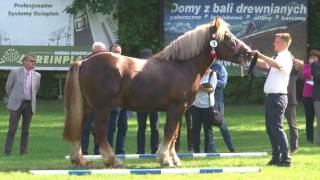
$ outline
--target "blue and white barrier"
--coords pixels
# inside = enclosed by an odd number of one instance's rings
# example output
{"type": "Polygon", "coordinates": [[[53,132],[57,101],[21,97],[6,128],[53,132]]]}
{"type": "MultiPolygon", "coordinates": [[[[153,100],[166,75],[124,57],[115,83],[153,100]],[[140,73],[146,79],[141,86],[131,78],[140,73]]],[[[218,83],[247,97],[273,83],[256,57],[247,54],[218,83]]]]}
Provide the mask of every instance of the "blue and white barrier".
{"type": "Polygon", "coordinates": [[[198,174],[219,173],[227,173],[225,172],[234,173],[256,173],[261,171],[261,167],[235,167],[231,168],[181,168],[173,169],[175,168],[167,169],[109,169],[87,170],[32,170],[28,171],[32,174],[37,175],[80,175],[101,174],[154,174],[198,174]]]}
{"type": "MultiPolygon", "coordinates": [[[[192,158],[223,158],[242,157],[263,157],[267,156],[267,152],[243,152],[241,153],[182,153],[178,154],[177,153],[178,157],[183,158],[187,157],[192,158]]],[[[117,155],[118,158],[123,159],[146,159],[157,158],[157,155],[155,154],[128,154],[124,155],[117,155]]],[[[83,156],[85,160],[97,160],[102,159],[101,155],[85,155],[83,156]]],[[[65,158],[69,160],[70,158],[70,156],[65,156],[65,158]]]]}

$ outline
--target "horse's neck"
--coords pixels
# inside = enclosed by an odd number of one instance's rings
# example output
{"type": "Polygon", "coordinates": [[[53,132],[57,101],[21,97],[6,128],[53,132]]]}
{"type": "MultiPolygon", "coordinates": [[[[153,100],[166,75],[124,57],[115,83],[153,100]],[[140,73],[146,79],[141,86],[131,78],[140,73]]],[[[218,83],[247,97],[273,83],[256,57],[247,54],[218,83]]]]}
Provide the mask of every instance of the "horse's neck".
{"type": "Polygon", "coordinates": [[[201,76],[202,77],[210,65],[211,65],[212,61],[209,57],[209,54],[203,53],[200,54],[191,59],[190,62],[194,68],[194,72],[196,76],[197,75],[200,74],[201,76]]]}

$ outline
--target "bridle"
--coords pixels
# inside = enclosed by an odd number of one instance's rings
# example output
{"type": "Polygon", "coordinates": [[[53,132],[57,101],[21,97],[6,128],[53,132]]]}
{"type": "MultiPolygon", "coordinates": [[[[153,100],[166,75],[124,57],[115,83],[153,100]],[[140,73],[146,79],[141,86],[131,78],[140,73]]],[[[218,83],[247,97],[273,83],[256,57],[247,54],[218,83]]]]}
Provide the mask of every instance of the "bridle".
{"type": "MultiPolygon", "coordinates": [[[[209,27],[210,37],[210,42],[209,42],[211,49],[210,53],[210,57],[211,57],[213,61],[218,57],[217,54],[216,47],[217,47],[219,42],[218,42],[216,38],[216,34],[215,34],[217,30],[216,27],[212,26],[209,27]]],[[[240,44],[239,42],[235,42],[235,49],[236,53],[235,54],[231,59],[235,59],[235,58],[243,55],[241,51],[240,50],[240,44]]]]}
{"type": "Polygon", "coordinates": [[[218,45],[218,41],[216,39],[216,28],[212,26],[209,27],[210,35],[210,42],[209,42],[211,49],[210,53],[210,57],[211,57],[214,62],[217,57],[216,51],[215,49],[218,45]]]}

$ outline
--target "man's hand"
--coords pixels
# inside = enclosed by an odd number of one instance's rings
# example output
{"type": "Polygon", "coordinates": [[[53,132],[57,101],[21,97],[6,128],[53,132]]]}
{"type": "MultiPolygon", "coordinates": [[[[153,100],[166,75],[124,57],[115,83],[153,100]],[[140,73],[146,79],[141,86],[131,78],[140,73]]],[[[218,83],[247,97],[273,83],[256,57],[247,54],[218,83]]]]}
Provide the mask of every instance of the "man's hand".
{"type": "Polygon", "coordinates": [[[261,54],[258,50],[254,50],[250,52],[250,55],[255,56],[258,58],[260,58],[258,57],[262,55],[261,54]]]}

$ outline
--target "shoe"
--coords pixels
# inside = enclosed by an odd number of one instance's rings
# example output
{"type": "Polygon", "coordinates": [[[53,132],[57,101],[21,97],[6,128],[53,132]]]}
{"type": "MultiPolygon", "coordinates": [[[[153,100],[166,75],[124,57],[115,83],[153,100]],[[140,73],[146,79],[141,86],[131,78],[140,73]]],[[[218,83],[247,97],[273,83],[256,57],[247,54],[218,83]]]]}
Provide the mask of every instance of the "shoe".
{"type": "Polygon", "coordinates": [[[235,149],[231,149],[230,152],[233,153],[237,151],[235,149]]]}
{"type": "Polygon", "coordinates": [[[279,159],[275,159],[273,158],[265,165],[270,166],[274,165],[278,166],[280,162],[280,160],[279,159]]]}
{"type": "Polygon", "coordinates": [[[298,152],[298,148],[290,150],[290,154],[292,155],[297,153],[298,152]]]}
{"type": "Polygon", "coordinates": [[[290,167],[291,165],[291,159],[287,159],[285,160],[281,160],[277,165],[277,166],[284,167],[290,167]]]}

